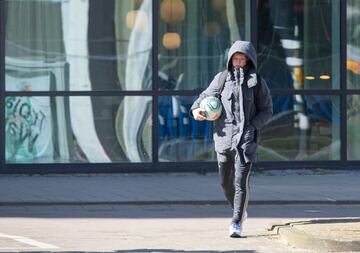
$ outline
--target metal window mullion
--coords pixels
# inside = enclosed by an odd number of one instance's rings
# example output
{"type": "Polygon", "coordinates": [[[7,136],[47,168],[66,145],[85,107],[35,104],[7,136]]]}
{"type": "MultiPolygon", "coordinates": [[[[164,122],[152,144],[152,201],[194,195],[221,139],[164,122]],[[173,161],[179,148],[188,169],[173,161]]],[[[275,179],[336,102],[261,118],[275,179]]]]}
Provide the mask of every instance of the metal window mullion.
{"type": "Polygon", "coordinates": [[[257,22],[257,13],[258,15],[257,8],[257,1],[250,0],[246,0],[250,2],[250,40],[255,48],[256,50],[257,48],[257,43],[258,45],[257,36],[258,31],[257,22]]]}
{"type": "Polygon", "coordinates": [[[1,167],[0,171],[4,169],[5,169],[5,113],[5,59],[5,5],[5,1],[0,1],[0,87],[1,85],[0,92],[0,136],[1,134],[0,141],[0,167],[1,167]]]}
{"type": "Polygon", "coordinates": [[[153,170],[157,170],[159,166],[158,151],[158,128],[159,130],[158,121],[158,100],[159,96],[158,73],[158,46],[159,40],[158,42],[159,22],[159,10],[160,4],[158,0],[153,0],[152,3],[152,160],[153,170]]]}
{"type": "Polygon", "coordinates": [[[343,163],[344,167],[348,164],[346,162],[347,160],[347,78],[346,63],[347,51],[346,47],[347,43],[347,32],[346,11],[347,1],[340,1],[340,89],[341,93],[340,98],[340,123],[341,121],[340,128],[340,161],[343,163]]]}

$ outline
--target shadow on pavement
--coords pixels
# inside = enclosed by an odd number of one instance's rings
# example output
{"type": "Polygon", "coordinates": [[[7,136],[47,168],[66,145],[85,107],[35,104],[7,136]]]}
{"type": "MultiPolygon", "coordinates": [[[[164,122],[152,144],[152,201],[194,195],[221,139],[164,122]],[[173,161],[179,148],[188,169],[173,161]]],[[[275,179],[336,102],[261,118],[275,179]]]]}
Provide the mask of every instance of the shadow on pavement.
{"type": "MultiPolygon", "coordinates": [[[[249,250],[233,250],[229,251],[199,250],[193,250],[189,251],[183,250],[161,249],[132,249],[134,250],[129,250],[109,251],[60,251],[56,251],[56,253],[128,253],[126,252],[135,253],[178,253],[182,252],[201,253],[253,253],[257,251],[249,250]]],[[[52,253],[54,252],[40,251],[16,251],[19,253],[26,253],[52,253]]]]}
{"type": "Polygon", "coordinates": [[[192,251],[180,250],[162,249],[135,249],[133,250],[120,251],[116,251],[117,253],[130,252],[135,253],[140,252],[138,253],[151,252],[157,253],[168,252],[176,252],[174,253],[181,252],[186,252],[199,253],[203,253],[207,252],[212,253],[252,253],[256,251],[250,250],[244,250],[238,251],[240,250],[224,251],[215,251],[209,250],[211,251],[205,250],[190,250],[192,251]]]}

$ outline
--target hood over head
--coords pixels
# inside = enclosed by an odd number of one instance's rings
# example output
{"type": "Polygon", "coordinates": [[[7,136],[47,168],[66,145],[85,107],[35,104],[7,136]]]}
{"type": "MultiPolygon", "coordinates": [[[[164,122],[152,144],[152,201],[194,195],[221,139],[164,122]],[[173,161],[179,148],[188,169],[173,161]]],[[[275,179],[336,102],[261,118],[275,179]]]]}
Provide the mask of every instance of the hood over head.
{"type": "Polygon", "coordinates": [[[227,67],[229,70],[231,63],[231,59],[234,54],[238,52],[245,54],[248,57],[252,64],[255,69],[257,68],[257,58],[255,49],[251,42],[246,41],[242,41],[238,40],[237,42],[236,40],[230,48],[228,54],[227,67]]]}

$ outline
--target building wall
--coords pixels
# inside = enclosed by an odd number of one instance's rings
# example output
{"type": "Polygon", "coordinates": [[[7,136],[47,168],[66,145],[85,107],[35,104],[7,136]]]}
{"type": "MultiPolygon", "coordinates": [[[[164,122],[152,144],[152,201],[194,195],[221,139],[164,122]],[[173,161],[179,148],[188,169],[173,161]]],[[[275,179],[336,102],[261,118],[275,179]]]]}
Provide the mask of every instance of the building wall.
{"type": "Polygon", "coordinates": [[[8,0],[1,2],[2,22],[2,57],[5,64],[1,65],[2,94],[1,99],[4,108],[2,112],[2,172],[82,172],[160,171],[179,171],[215,169],[216,157],[213,149],[212,122],[198,122],[188,117],[188,111],[195,98],[225,66],[228,50],[234,40],[251,40],[256,46],[258,54],[258,72],[267,81],[273,96],[274,116],[262,131],[258,152],[259,164],[264,167],[309,167],[330,166],[348,168],[360,165],[360,132],[356,129],[360,122],[360,48],[360,1],[290,0],[109,0],[105,1],[93,0],[8,0]]]}

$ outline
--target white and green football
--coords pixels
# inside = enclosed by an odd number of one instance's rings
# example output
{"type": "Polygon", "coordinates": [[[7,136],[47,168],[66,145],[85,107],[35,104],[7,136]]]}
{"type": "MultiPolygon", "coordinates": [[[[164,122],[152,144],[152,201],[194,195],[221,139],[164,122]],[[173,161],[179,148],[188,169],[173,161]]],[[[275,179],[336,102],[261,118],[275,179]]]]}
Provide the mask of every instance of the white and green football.
{"type": "Polygon", "coordinates": [[[213,96],[210,96],[203,99],[200,104],[200,108],[204,109],[205,111],[205,116],[207,120],[213,121],[219,118],[222,112],[222,106],[221,102],[217,97],[213,96]]]}

